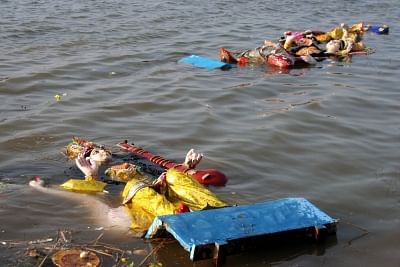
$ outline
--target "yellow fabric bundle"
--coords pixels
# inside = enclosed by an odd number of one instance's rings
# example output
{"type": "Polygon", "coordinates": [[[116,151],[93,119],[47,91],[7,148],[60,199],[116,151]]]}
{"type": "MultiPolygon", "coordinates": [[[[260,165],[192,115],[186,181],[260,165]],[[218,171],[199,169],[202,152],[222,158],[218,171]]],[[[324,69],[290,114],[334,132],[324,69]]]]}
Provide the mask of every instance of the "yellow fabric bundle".
{"type": "Polygon", "coordinates": [[[329,36],[333,39],[338,40],[342,39],[344,32],[342,27],[336,27],[333,29],[329,32],[328,31],[329,36]]]}
{"type": "Polygon", "coordinates": [[[66,182],[60,185],[62,187],[65,189],[73,191],[86,192],[90,193],[103,192],[104,188],[105,188],[106,184],[100,181],[92,180],[71,179],[66,182]]]}
{"type": "Polygon", "coordinates": [[[189,206],[193,210],[199,210],[203,209],[207,207],[223,207],[228,205],[217,197],[217,196],[190,176],[189,174],[183,173],[172,168],[167,171],[166,179],[168,184],[167,191],[168,198],[171,202],[176,203],[182,202],[189,206]]]}
{"type": "MultiPolygon", "coordinates": [[[[153,221],[155,217],[163,215],[174,214],[176,213],[176,208],[164,195],[157,192],[151,187],[146,186],[138,190],[125,205],[129,210],[132,217],[132,221],[131,228],[136,231],[143,231],[147,229],[153,221]]],[[[129,198],[130,191],[139,183],[141,183],[139,180],[133,179],[126,184],[123,191],[122,196],[125,199],[129,198]]]]}
{"type": "Polygon", "coordinates": [[[331,39],[332,41],[332,37],[327,33],[322,33],[324,34],[317,34],[315,37],[318,42],[322,43],[326,43],[330,41],[331,39]]]}
{"type": "Polygon", "coordinates": [[[155,217],[163,215],[173,214],[177,213],[177,208],[180,203],[184,203],[193,210],[199,210],[208,207],[223,207],[228,205],[226,203],[217,198],[217,196],[195,180],[188,174],[173,169],[169,169],[166,174],[167,188],[166,194],[161,194],[149,186],[142,186],[138,187],[142,182],[134,178],[128,182],[123,190],[122,197],[127,200],[126,205],[128,207],[133,220],[131,227],[133,230],[140,231],[146,230],[152,222],[155,217]],[[131,197],[132,189],[135,193],[131,197]]]}

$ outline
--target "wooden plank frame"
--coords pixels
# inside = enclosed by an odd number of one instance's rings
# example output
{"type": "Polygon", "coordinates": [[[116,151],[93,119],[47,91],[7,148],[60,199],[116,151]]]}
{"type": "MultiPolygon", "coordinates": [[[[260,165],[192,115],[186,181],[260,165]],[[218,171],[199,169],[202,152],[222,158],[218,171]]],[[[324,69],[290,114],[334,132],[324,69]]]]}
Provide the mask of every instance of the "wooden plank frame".
{"type": "Polygon", "coordinates": [[[285,198],[272,201],[247,205],[229,207],[172,215],[168,215],[157,217],[147,231],[145,238],[154,238],[172,235],[190,255],[190,260],[195,261],[213,259],[217,266],[226,262],[226,256],[254,248],[275,238],[285,238],[297,235],[307,236],[316,241],[323,240],[326,235],[336,233],[336,227],[338,220],[332,218],[304,198],[285,198]]]}

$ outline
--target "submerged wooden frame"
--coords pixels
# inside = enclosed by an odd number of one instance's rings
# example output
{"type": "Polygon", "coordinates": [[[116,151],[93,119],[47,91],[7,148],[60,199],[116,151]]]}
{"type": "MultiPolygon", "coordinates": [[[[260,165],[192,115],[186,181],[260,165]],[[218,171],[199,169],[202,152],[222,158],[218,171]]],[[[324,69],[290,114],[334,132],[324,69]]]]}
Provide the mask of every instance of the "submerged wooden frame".
{"type": "Polygon", "coordinates": [[[266,202],[215,209],[172,215],[159,216],[153,222],[144,237],[150,239],[172,235],[190,255],[190,260],[195,261],[213,258],[217,265],[225,262],[226,256],[244,250],[251,244],[256,244],[258,240],[278,234],[302,231],[318,240],[324,233],[335,234],[338,220],[332,218],[304,198],[284,198],[266,202]]]}

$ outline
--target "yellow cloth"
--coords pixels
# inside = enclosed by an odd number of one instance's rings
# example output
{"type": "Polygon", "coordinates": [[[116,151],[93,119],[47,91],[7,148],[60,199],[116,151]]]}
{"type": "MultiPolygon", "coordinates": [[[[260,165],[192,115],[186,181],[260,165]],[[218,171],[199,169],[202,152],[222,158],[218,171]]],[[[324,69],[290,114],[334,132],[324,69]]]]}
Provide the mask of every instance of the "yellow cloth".
{"type": "Polygon", "coordinates": [[[172,168],[168,170],[166,175],[167,187],[167,193],[168,198],[171,202],[176,203],[183,202],[193,210],[199,210],[203,209],[207,207],[223,207],[228,205],[217,197],[217,196],[208,189],[202,185],[196,180],[192,178],[189,174],[183,173],[172,168]]]}
{"type": "Polygon", "coordinates": [[[337,27],[333,28],[329,33],[328,31],[329,36],[333,39],[338,40],[342,39],[344,33],[343,28],[339,27],[337,27]]]}
{"type": "Polygon", "coordinates": [[[136,231],[140,231],[147,230],[150,225],[155,217],[163,215],[176,214],[176,208],[164,195],[160,194],[150,187],[146,187],[139,190],[135,195],[130,202],[126,204],[130,211],[132,217],[132,221],[131,228],[136,231]]]}
{"type": "MultiPolygon", "coordinates": [[[[347,30],[347,39],[351,39],[354,42],[360,42],[362,38],[362,31],[359,30],[357,26],[357,24],[353,24],[351,28],[347,30]]],[[[336,27],[327,33],[332,39],[338,40],[343,39],[345,32],[346,31],[342,28],[340,27],[336,27]]]]}
{"type": "Polygon", "coordinates": [[[316,40],[321,43],[326,43],[330,41],[331,39],[332,41],[332,37],[327,33],[323,33],[325,34],[319,34],[315,36],[316,40]]]}
{"type": "MultiPolygon", "coordinates": [[[[209,190],[192,178],[189,174],[183,173],[174,169],[169,169],[166,174],[167,188],[165,195],[159,193],[150,187],[146,187],[139,189],[136,193],[126,204],[129,210],[133,220],[131,228],[136,231],[142,231],[147,229],[155,217],[163,215],[173,214],[177,213],[177,207],[180,203],[184,203],[193,210],[199,210],[208,207],[223,207],[228,205],[219,199],[209,190]]],[[[141,182],[140,180],[133,179],[127,183],[123,191],[122,196],[125,199],[128,195],[131,188],[141,182]]]]}
{"type": "Polygon", "coordinates": [[[83,180],[79,179],[71,179],[60,185],[62,187],[65,189],[73,191],[82,192],[94,193],[103,191],[106,185],[105,183],[92,179],[87,179],[83,180]]]}

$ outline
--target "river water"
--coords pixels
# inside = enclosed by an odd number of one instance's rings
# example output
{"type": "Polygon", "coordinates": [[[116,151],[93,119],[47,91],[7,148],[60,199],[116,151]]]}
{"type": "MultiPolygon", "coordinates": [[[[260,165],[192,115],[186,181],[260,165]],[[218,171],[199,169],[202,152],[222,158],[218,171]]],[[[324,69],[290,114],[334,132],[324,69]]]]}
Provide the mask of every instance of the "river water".
{"type": "MultiPolygon", "coordinates": [[[[58,229],[73,229],[76,238],[97,238],[99,223],[90,211],[90,204],[39,193],[26,185],[37,174],[54,186],[81,174],[60,152],[73,136],[80,136],[111,147],[116,154],[121,153],[114,145],[126,139],[172,160],[181,161],[189,147],[203,152],[205,157],[199,167],[220,169],[229,177],[227,186],[212,189],[229,202],[242,204],[295,196],[305,197],[333,217],[340,220],[336,239],[316,248],[315,244],[302,244],[264,249],[228,257],[228,266],[400,266],[400,174],[399,153],[400,149],[399,36],[397,25],[400,13],[398,0],[366,1],[227,1],[125,1],[0,0],[0,240],[33,240],[55,235],[58,229]],[[352,24],[360,21],[390,25],[390,35],[366,34],[364,41],[376,53],[366,56],[355,56],[347,61],[325,60],[314,67],[295,69],[284,72],[265,66],[238,67],[227,71],[199,69],[176,62],[185,55],[194,54],[217,58],[219,46],[234,50],[253,48],[266,39],[277,39],[287,30],[328,30],[342,22],[352,24]]],[[[146,262],[158,262],[166,266],[209,266],[211,262],[191,263],[186,252],[177,243],[170,243],[153,253],[146,262]]],[[[157,245],[129,235],[105,231],[102,239],[112,244],[150,252],[157,245]]],[[[0,266],[14,266],[21,256],[21,249],[2,246],[0,250],[0,266]]],[[[146,257],[140,253],[134,257],[136,265],[146,257]]],[[[116,204],[102,196],[98,196],[111,205],[116,204]]],[[[112,188],[116,193],[122,188],[112,188]]]]}

